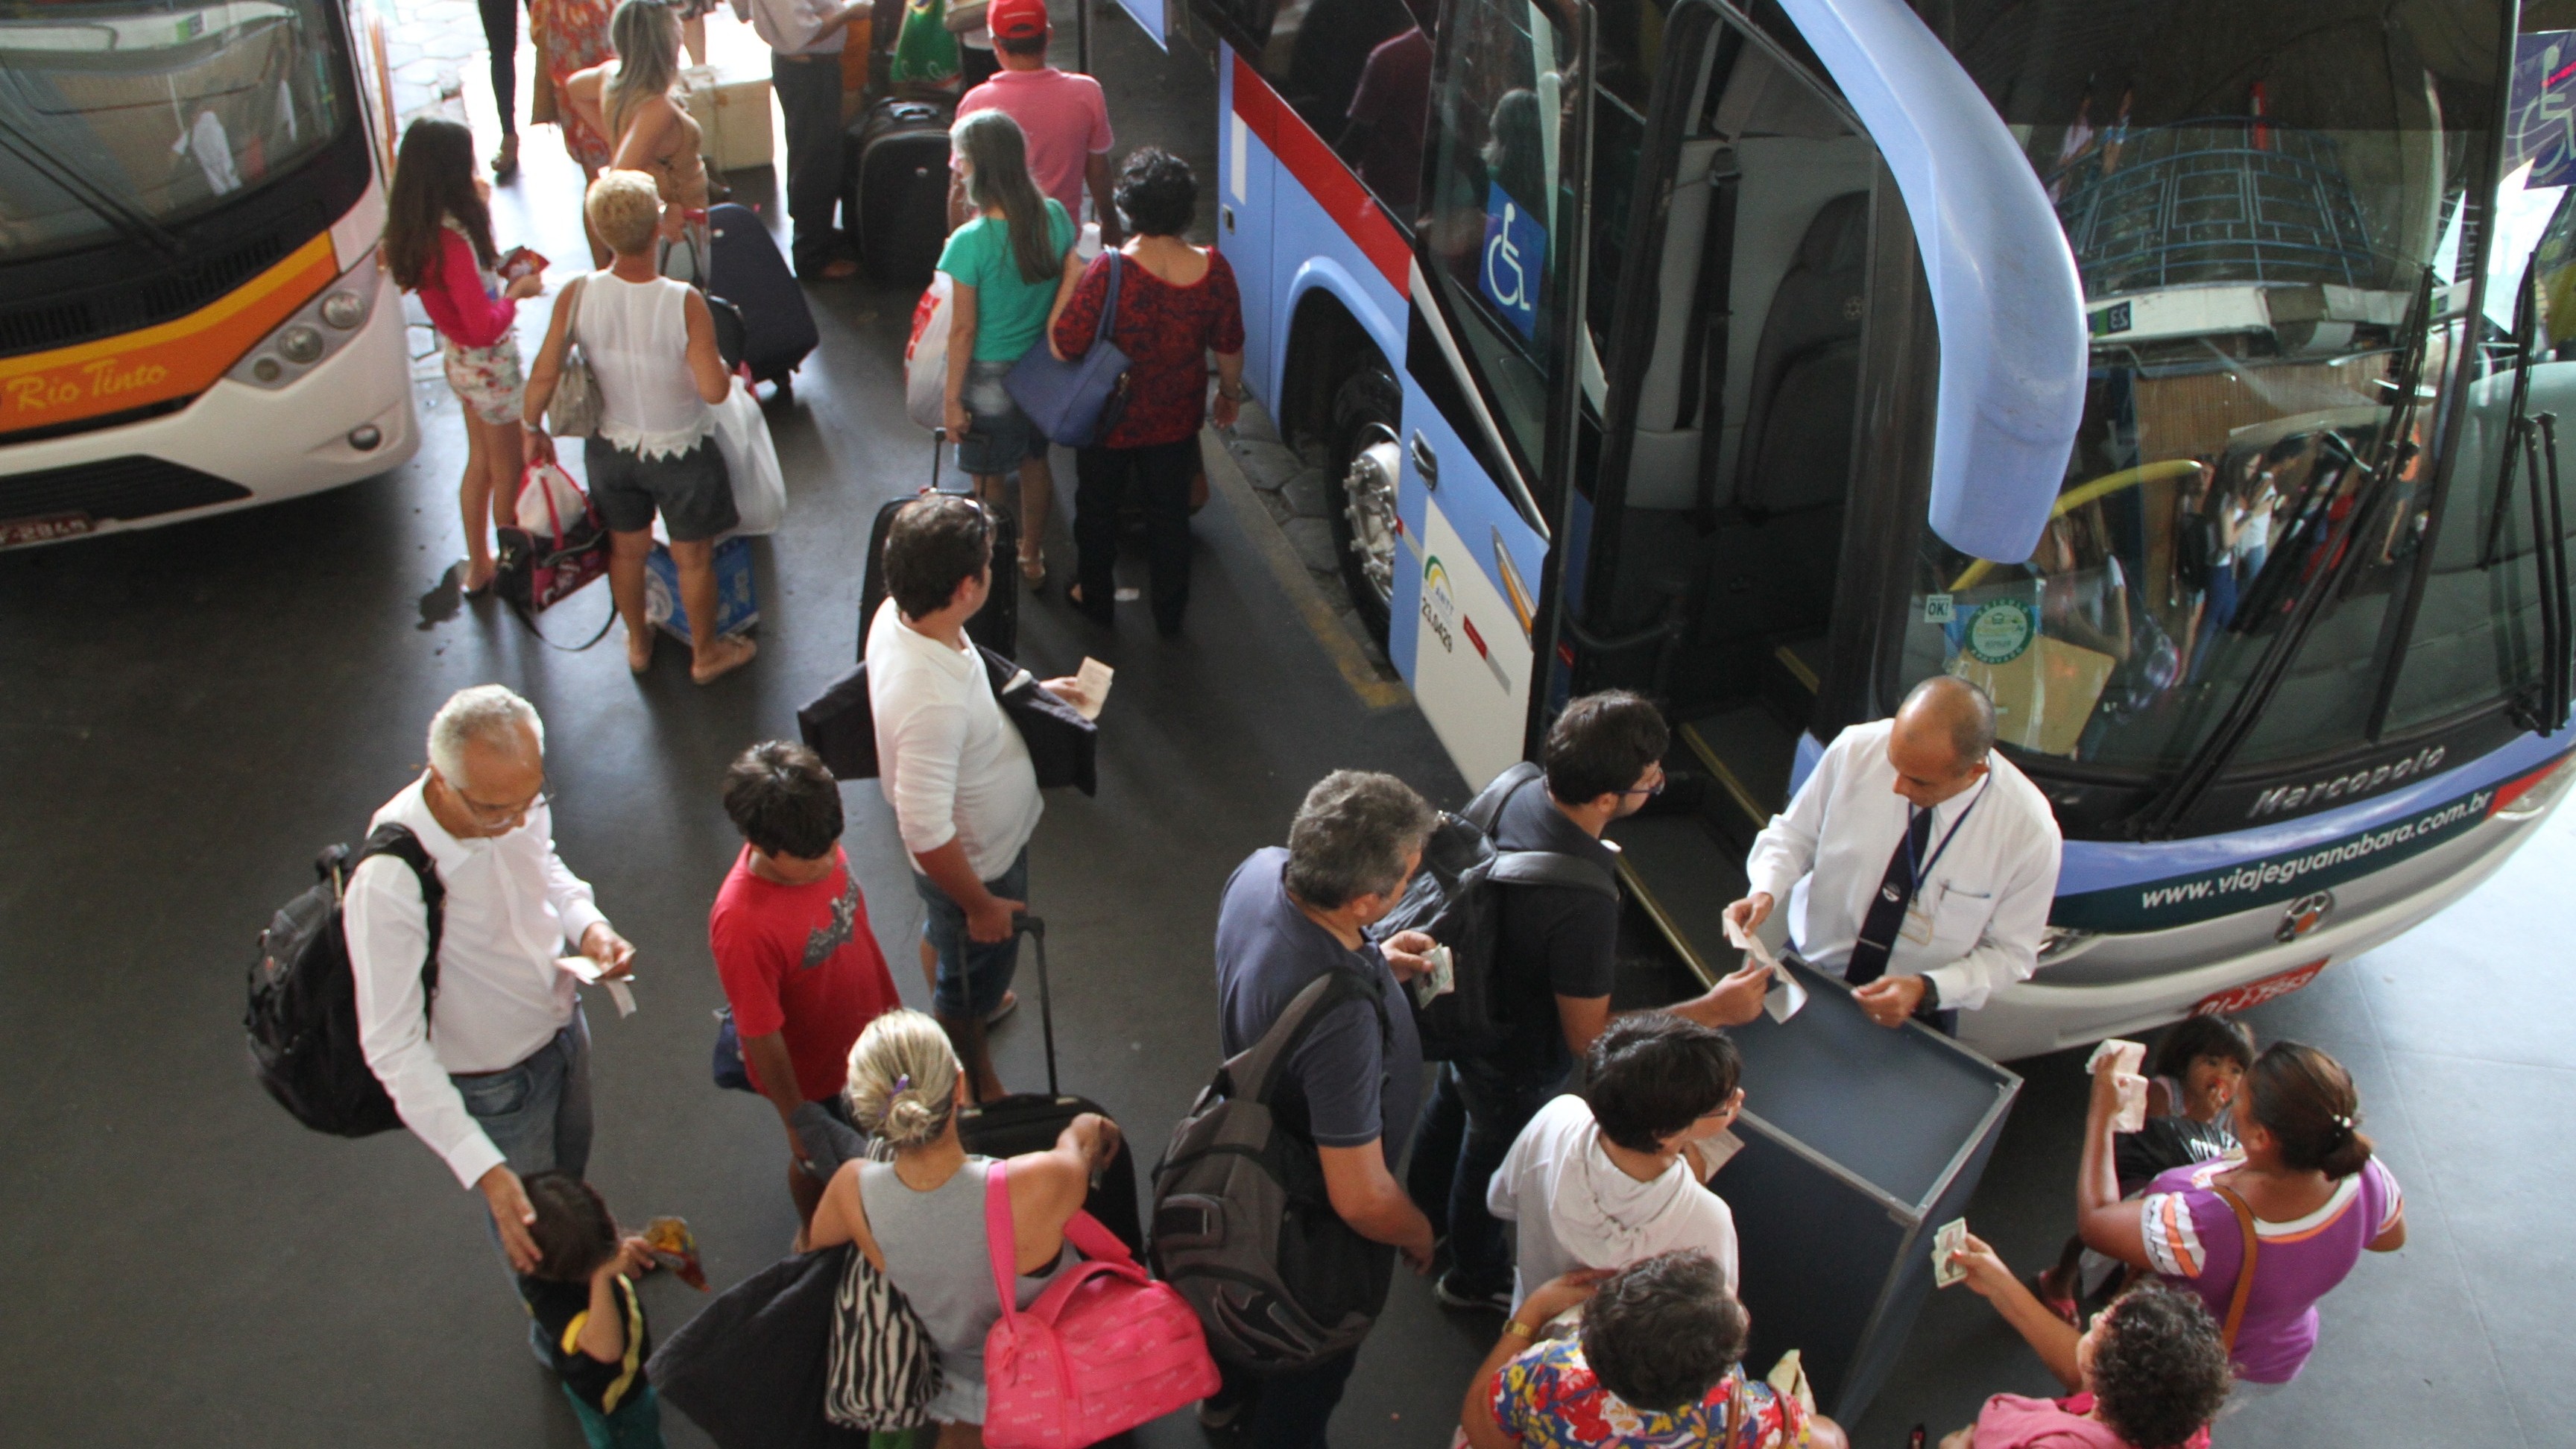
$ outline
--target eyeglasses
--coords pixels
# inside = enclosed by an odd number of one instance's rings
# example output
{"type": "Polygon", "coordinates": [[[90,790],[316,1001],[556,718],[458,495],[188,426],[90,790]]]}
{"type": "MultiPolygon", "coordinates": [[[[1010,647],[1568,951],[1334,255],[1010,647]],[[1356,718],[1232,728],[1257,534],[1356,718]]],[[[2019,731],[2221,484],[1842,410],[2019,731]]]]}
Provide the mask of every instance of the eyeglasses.
{"type": "Polygon", "coordinates": [[[1633,788],[1619,792],[1622,797],[1641,795],[1651,799],[1663,793],[1668,783],[1668,779],[1658,765],[1653,783],[1646,786],[1633,788]]]}
{"type": "Polygon", "coordinates": [[[550,787],[544,787],[523,802],[511,805],[496,805],[474,800],[451,784],[448,789],[478,824],[498,826],[520,819],[537,808],[550,805],[554,795],[550,787]]]}

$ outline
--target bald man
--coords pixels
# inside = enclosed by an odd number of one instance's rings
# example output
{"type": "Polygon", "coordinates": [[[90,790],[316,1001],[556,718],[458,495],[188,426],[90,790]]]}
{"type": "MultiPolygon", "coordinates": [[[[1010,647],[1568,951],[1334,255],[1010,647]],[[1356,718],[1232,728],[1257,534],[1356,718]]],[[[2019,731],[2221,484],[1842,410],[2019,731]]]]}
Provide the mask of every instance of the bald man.
{"type": "Polygon", "coordinates": [[[1994,708],[1982,689],[1947,674],[1916,685],[1894,718],[1849,727],[1836,737],[1785,812],[1774,817],[1757,839],[1748,860],[1749,894],[1727,907],[1726,916],[1750,933],[1784,896],[1791,902],[1790,939],[1798,957],[1822,972],[1842,975],[1871,1019],[1893,1029],[1915,1016],[1946,1032],[1954,1031],[1957,1011],[1978,1009],[1996,989],[2032,976],[2060,870],[2061,835],[2046,797],[2011,763],[1994,753],[1994,708]]]}

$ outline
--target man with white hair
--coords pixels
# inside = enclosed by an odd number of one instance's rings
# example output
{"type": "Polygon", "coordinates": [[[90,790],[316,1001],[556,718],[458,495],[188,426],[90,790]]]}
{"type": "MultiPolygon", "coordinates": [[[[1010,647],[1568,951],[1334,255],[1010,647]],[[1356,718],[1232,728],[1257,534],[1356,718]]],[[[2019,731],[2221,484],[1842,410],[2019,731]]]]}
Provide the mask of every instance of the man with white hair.
{"type": "Polygon", "coordinates": [[[460,689],[436,713],[427,732],[427,771],[374,814],[369,830],[391,823],[408,829],[425,849],[445,896],[434,936],[419,880],[398,858],[369,857],[347,882],[344,916],[363,1052],[409,1129],[442,1158],[461,1184],[483,1193],[503,1253],[520,1273],[539,1264],[523,1177],[547,1169],[584,1172],[592,1136],[589,1042],[572,975],[556,963],[570,945],[614,977],[629,973],[633,950],[594,905],[592,889],[560,862],[551,835],[541,719],[525,699],[498,684],[460,689]],[[423,965],[435,942],[435,988],[424,997],[423,965]]]}

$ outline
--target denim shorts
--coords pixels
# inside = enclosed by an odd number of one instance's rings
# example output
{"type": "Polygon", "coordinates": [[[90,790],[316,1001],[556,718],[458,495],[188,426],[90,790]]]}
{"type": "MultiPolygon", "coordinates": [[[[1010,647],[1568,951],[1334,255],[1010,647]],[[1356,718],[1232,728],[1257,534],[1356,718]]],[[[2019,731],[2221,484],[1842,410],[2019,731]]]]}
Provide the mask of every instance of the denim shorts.
{"type": "Polygon", "coordinates": [[[592,499],[609,531],[635,534],[649,529],[658,509],[669,537],[676,542],[709,541],[739,523],[726,462],[712,434],[685,453],[647,458],[595,436],[586,440],[584,455],[592,499]]]}
{"type": "MultiPolygon", "coordinates": [[[[923,936],[938,957],[933,1007],[937,1015],[954,1020],[982,1018],[997,1010],[1016,973],[1018,934],[991,945],[970,940],[965,912],[934,880],[916,870],[912,877],[926,908],[923,936]]],[[[992,894],[1009,899],[1026,901],[1027,857],[1025,846],[1004,874],[983,884],[992,894]]]]}
{"type": "Polygon", "coordinates": [[[971,361],[960,394],[970,418],[969,433],[956,441],[958,468],[969,475],[990,477],[1013,473],[1025,459],[1046,457],[1048,441],[1011,398],[1004,381],[1014,364],[1007,361],[971,361]]]}

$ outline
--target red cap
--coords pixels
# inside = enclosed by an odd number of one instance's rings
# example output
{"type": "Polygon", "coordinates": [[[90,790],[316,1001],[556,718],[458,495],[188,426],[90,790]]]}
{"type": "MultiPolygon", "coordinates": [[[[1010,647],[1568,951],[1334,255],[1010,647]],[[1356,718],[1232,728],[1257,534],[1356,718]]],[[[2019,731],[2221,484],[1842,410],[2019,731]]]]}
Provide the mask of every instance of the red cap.
{"type": "Polygon", "coordinates": [[[986,16],[988,32],[997,39],[1015,39],[1041,36],[1047,33],[1050,24],[1045,0],[990,0],[986,16]]]}

